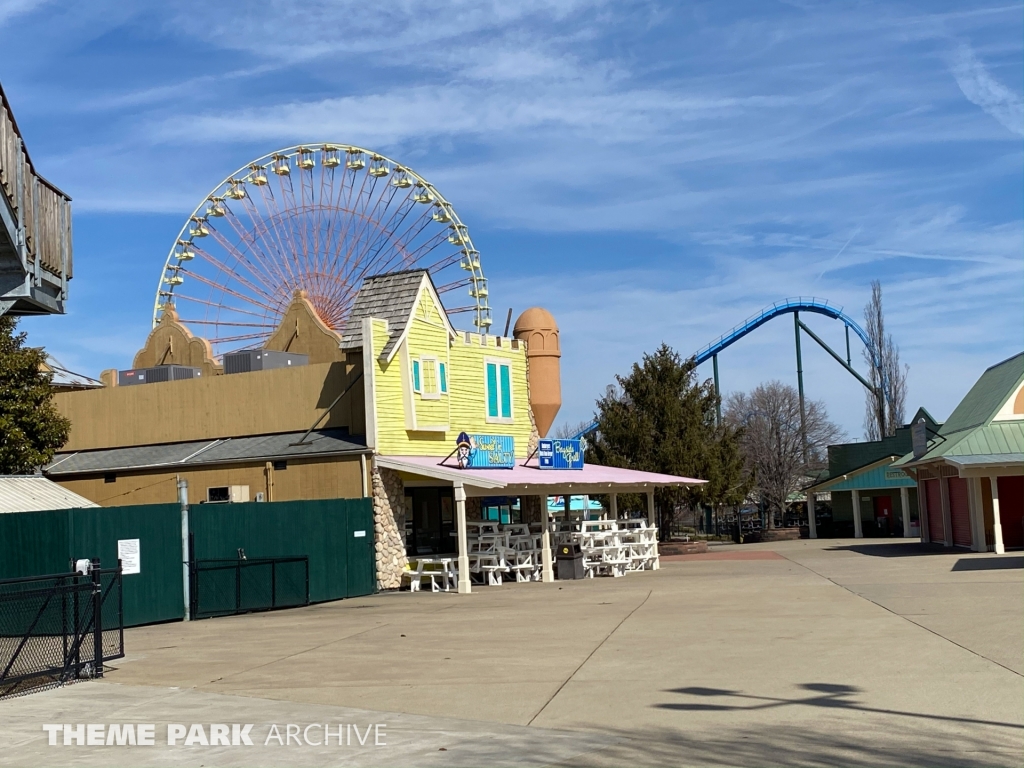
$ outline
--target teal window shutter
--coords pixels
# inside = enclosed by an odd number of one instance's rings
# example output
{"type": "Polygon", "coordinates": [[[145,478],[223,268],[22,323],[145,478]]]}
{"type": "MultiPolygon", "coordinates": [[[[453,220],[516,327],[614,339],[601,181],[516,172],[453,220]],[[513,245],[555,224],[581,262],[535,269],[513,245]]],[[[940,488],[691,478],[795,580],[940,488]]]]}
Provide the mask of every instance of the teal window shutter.
{"type": "Polygon", "coordinates": [[[420,367],[420,362],[415,359],[412,363],[413,391],[420,392],[421,388],[420,367]]]}
{"type": "Polygon", "coordinates": [[[507,419],[512,417],[511,395],[510,374],[510,366],[506,365],[500,366],[501,380],[501,417],[507,419]]]}
{"type": "Polygon", "coordinates": [[[446,363],[439,363],[439,380],[440,392],[447,393],[446,367],[446,363]]]}
{"type": "Polygon", "coordinates": [[[492,363],[486,363],[486,370],[487,398],[488,417],[493,418],[497,418],[499,414],[498,405],[498,381],[497,366],[492,363]]]}

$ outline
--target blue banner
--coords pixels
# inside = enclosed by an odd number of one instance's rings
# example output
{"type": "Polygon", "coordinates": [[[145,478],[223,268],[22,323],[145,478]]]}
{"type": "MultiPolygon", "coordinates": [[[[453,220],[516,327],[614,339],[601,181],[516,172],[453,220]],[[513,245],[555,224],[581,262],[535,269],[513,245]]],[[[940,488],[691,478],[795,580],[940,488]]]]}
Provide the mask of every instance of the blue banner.
{"type": "Polygon", "coordinates": [[[462,432],[458,437],[455,458],[459,468],[468,469],[513,468],[515,465],[514,437],[506,435],[472,435],[462,432]]]}
{"type": "Polygon", "coordinates": [[[584,452],[583,441],[579,439],[541,439],[539,442],[538,453],[539,467],[546,469],[563,469],[582,470],[584,466],[584,452]]]}

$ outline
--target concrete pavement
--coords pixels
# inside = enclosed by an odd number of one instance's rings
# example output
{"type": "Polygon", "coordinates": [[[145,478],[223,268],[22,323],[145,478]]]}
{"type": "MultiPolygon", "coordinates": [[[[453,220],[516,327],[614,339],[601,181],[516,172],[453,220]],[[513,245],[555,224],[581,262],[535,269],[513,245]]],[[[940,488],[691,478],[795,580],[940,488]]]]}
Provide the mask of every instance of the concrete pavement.
{"type": "Polygon", "coordinates": [[[771,559],[680,558],[653,572],[588,581],[481,588],[473,594],[386,594],[287,611],[127,630],[127,656],[101,681],[0,703],[0,763],[15,765],[249,764],[468,765],[1020,765],[1024,747],[1024,604],[1021,600],[1024,557],[942,552],[926,554],[899,541],[825,540],[749,545],[719,552],[779,554],[771,559]],[[103,702],[99,715],[66,722],[139,722],[234,723],[388,722],[389,747],[335,754],[292,748],[47,747],[41,724],[89,710],[89,702],[103,702]]]}

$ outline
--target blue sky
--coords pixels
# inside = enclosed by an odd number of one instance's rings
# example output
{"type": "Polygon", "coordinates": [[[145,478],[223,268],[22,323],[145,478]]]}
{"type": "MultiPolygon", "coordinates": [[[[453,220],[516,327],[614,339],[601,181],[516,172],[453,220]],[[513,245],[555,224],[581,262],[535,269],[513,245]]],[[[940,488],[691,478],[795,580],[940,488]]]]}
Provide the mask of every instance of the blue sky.
{"type": "MultiPolygon", "coordinates": [[[[167,252],[189,212],[230,171],[275,148],[329,140],[374,148],[415,168],[452,201],[481,252],[496,319],[538,303],[552,310],[563,330],[563,420],[585,420],[609,381],[663,340],[688,355],[773,300],[800,295],[825,297],[859,320],[873,278],[883,282],[888,323],[910,368],[909,410],[921,405],[945,418],[983,369],[1024,347],[1024,57],[1022,5],[942,2],[581,2],[553,0],[357,3],[351,2],[139,3],[0,0],[0,75],[38,170],[74,197],[76,270],[68,316],[25,321],[32,340],[81,373],[128,365],[148,332],[154,293],[167,252]]],[[[775,378],[795,383],[792,324],[779,318],[721,355],[721,377],[726,392],[775,378]]],[[[863,408],[861,387],[809,341],[804,345],[807,389],[853,437],[861,436],[863,408]]],[[[838,346],[842,326],[816,316],[807,322],[838,346]]]]}

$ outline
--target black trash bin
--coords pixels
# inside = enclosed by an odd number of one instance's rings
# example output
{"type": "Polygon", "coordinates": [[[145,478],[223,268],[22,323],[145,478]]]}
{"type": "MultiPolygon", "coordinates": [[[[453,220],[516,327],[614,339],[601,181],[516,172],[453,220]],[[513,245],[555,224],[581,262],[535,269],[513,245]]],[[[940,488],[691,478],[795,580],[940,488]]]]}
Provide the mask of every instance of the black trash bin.
{"type": "Polygon", "coordinates": [[[573,543],[560,545],[556,550],[557,576],[558,580],[583,579],[585,575],[583,560],[583,555],[578,544],[573,543]]]}

